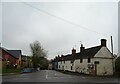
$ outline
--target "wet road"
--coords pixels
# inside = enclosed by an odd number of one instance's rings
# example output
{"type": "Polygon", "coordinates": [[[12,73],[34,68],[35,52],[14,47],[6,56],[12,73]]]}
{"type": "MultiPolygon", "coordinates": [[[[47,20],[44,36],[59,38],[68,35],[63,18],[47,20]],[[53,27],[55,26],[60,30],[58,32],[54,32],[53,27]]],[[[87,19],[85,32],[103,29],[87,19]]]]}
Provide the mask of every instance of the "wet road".
{"type": "Polygon", "coordinates": [[[36,72],[23,74],[13,75],[7,76],[3,76],[2,81],[5,82],[36,82],[40,83],[38,82],[47,83],[49,84],[50,83],[54,84],[59,83],[65,84],[63,83],[67,84],[68,82],[68,84],[73,83],[71,84],[75,83],[79,83],[80,84],[85,83],[89,84],[88,83],[94,84],[92,83],[96,84],[97,83],[112,84],[120,84],[120,80],[119,82],[120,79],[111,77],[93,77],[81,75],[82,76],[73,75],[65,74],[57,71],[51,70],[41,70],[36,72]]]}

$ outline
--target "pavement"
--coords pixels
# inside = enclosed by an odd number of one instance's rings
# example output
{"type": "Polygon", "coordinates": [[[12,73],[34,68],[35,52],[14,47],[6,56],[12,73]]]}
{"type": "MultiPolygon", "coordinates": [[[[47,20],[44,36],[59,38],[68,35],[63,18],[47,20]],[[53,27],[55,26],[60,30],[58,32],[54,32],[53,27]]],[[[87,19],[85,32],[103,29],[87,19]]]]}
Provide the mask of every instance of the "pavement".
{"type": "Polygon", "coordinates": [[[30,84],[32,83],[39,84],[43,83],[41,84],[58,84],[56,83],[61,84],[120,84],[120,78],[112,77],[95,77],[84,75],[77,75],[65,74],[57,71],[51,70],[42,70],[35,72],[31,73],[19,74],[14,75],[10,75],[2,76],[2,80],[3,84],[25,84],[23,83],[27,84],[26,83],[30,84]]]}

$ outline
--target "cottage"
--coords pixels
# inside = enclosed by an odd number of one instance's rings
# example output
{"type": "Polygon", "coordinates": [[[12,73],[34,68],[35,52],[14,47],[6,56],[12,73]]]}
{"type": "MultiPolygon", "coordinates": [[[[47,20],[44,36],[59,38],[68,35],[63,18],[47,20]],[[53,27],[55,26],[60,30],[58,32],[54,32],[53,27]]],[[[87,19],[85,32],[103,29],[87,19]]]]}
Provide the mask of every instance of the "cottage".
{"type": "Polygon", "coordinates": [[[85,49],[85,46],[84,48],[82,43],[80,49],[80,52],[76,53],[76,51],[73,47],[72,52],[72,54],[67,55],[56,58],[55,60],[58,60],[58,70],[65,70],[73,72],[77,72],[86,74],[97,75],[113,75],[114,63],[114,58],[112,54],[106,46],[106,39],[101,39],[101,45],[92,47],[90,48],[85,49]]]}

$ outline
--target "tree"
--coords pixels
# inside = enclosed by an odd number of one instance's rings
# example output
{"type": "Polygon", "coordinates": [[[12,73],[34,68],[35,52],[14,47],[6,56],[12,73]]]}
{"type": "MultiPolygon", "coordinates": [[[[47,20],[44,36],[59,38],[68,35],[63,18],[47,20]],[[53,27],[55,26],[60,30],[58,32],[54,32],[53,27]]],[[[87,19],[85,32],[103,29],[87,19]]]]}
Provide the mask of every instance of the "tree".
{"type": "Polygon", "coordinates": [[[43,64],[41,63],[42,59],[40,58],[44,58],[47,57],[47,51],[44,50],[39,41],[36,41],[30,44],[30,46],[32,55],[33,67],[35,68],[39,67],[39,65],[43,64]]]}
{"type": "Polygon", "coordinates": [[[120,56],[118,57],[117,58],[115,64],[115,68],[116,72],[120,72],[120,56]]]}

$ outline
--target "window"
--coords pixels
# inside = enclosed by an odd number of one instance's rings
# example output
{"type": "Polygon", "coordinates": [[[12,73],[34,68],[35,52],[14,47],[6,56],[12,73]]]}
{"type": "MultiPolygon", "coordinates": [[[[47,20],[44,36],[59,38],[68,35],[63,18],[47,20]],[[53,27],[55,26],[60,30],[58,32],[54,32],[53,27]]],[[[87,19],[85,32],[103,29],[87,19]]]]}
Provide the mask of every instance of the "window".
{"type": "Polygon", "coordinates": [[[88,63],[92,62],[91,61],[90,57],[89,59],[88,57],[88,63]]]}
{"type": "Polygon", "coordinates": [[[80,63],[84,62],[83,61],[82,57],[80,60],[80,63]]]}
{"type": "Polygon", "coordinates": [[[64,66],[62,66],[62,70],[64,70],[64,66]]]}
{"type": "Polygon", "coordinates": [[[95,61],[94,64],[99,64],[99,61],[95,61]]]}
{"type": "Polygon", "coordinates": [[[72,71],[72,67],[71,65],[71,69],[72,71]]]}

